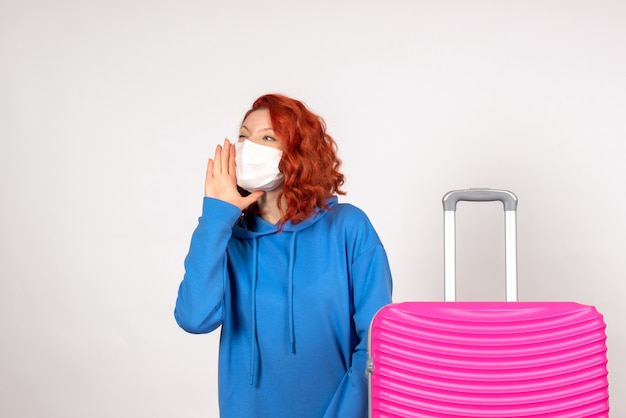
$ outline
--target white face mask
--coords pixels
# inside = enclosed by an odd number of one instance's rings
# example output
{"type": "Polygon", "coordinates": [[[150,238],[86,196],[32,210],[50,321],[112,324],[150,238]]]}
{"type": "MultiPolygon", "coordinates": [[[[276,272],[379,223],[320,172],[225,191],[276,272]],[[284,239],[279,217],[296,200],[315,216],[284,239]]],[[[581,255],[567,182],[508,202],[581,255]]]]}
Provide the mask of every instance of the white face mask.
{"type": "Polygon", "coordinates": [[[235,143],[236,155],[236,166],[237,184],[242,188],[250,192],[261,190],[266,191],[270,191],[276,189],[283,181],[284,177],[278,168],[282,155],[282,151],[273,147],[261,145],[248,140],[235,143]]]}

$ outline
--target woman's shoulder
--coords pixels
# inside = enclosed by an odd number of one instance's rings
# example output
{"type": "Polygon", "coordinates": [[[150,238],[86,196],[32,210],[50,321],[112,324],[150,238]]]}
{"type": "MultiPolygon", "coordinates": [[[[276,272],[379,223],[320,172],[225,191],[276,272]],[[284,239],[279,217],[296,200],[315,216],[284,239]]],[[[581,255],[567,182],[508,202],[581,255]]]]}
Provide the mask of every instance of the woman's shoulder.
{"type": "Polygon", "coordinates": [[[367,217],[366,213],[362,209],[355,205],[350,203],[344,202],[338,202],[333,206],[331,207],[331,211],[335,211],[345,216],[348,215],[362,216],[367,217]]]}
{"type": "Polygon", "coordinates": [[[335,221],[342,221],[349,225],[371,225],[368,215],[360,208],[350,203],[343,203],[337,203],[331,207],[327,216],[330,216],[335,221]]]}
{"type": "Polygon", "coordinates": [[[369,248],[381,244],[380,239],[376,231],[367,214],[361,208],[349,203],[338,203],[331,207],[327,215],[327,227],[334,232],[346,237],[347,241],[363,248],[369,248]]]}

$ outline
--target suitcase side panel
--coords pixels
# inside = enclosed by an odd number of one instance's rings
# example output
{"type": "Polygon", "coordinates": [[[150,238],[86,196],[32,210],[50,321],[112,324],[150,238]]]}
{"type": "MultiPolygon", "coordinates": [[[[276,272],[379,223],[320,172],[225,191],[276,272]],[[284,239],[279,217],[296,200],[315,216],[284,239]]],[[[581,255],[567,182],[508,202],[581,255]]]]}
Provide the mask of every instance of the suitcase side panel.
{"type": "Polygon", "coordinates": [[[369,350],[371,359],[370,388],[370,416],[383,418],[439,417],[559,418],[608,417],[608,389],[605,324],[602,317],[593,307],[570,302],[408,302],[384,306],[374,317],[370,330],[369,350]]]}

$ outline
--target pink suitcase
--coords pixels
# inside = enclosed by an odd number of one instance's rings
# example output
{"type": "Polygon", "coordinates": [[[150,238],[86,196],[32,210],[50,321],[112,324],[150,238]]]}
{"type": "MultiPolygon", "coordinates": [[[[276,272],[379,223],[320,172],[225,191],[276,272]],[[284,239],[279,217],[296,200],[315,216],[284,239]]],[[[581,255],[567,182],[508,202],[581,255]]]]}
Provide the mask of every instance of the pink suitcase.
{"type": "Polygon", "coordinates": [[[506,417],[564,418],[609,417],[605,323],[601,314],[593,307],[571,302],[517,302],[516,218],[517,198],[512,192],[487,189],[471,189],[450,192],[444,196],[444,284],[445,302],[405,302],[385,306],[373,318],[369,332],[367,373],[369,381],[369,413],[372,418],[393,418],[429,417],[445,418],[506,417]],[[455,216],[457,201],[496,201],[503,202],[505,214],[506,272],[506,302],[455,302],[455,216]]]}

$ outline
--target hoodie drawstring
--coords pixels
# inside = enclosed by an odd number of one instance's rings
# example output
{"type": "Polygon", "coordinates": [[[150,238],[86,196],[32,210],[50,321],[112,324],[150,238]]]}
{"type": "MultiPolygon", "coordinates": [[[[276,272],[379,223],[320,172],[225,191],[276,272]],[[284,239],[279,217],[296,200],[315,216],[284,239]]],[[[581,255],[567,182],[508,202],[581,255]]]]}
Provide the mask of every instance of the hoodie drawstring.
{"type": "Polygon", "coordinates": [[[294,317],[293,294],[293,277],[295,254],[296,248],[295,244],[296,240],[296,232],[293,232],[291,237],[290,246],[289,256],[288,275],[288,299],[289,331],[290,335],[289,348],[291,353],[295,355],[295,334],[294,317]]]}
{"type": "Polygon", "coordinates": [[[256,358],[258,354],[258,343],[256,333],[257,324],[256,323],[256,291],[258,276],[258,246],[257,239],[253,238],[253,243],[252,276],[251,281],[251,329],[250,342],[251,346],[250,351],[250,385],[253,385],[256,368],[256,358]]]}
{"type": "MultiPolygon", "coordinates": [[[[257,327],[256,308],[256,290],[258,279],[258,245],[257,238],[252,239],[253,247],[251,286],[251,319],[250,342],[250,385],[253,385],[256,372],[258,353],[257,327]]],[[[296,237],[297,233],[293,232],[291,235],[289,255],[288,272],[288,292],[287,296],[288,302],[289,351],[290,353],[295,354],[295,335],[294,312],[294,276],[294,270],[296,246],[296,237]]]]}

